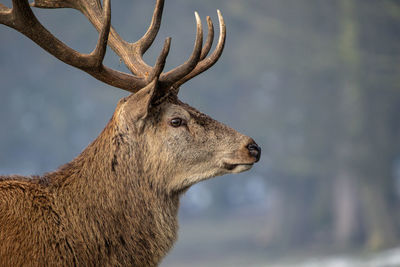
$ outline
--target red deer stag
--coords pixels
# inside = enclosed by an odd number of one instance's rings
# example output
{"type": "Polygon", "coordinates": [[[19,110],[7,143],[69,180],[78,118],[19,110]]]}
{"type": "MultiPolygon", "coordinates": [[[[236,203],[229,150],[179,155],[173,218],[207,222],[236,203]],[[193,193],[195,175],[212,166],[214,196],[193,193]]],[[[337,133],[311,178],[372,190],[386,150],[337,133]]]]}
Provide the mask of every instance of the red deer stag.
{"type": "Polygon", "coordinates": [[[135,43],[128,43],[122,39],[110,24],[111,15],[110,0],[104,0],[103,6],[99,0],[37,0],[30,5],[27,0],[12,0],[12,9],[0,4],[0,22],[22,33],[58,59],[84,71],[101,81],[133,93],[119,101],[112,118],[99,136],[76,158],[55,171],[39,177],[6,176],[0,177],[0,266],[156,266],[172,246],[176,238],[179,198],[190,186],[198,182],[215,176],[249,170],[260,157],[260,149],[252,139],[216,121],[179,100],[177,96],[180,85],[211,67],[221,55],[225,40],[225,27],[223,19],[219,11],[220,33],[219,40],[215,50],[209,55],[213,39],[213,24],[208,17],[208,37],[203,47],[201,20],[196,12],[197,31],[194,49],[189,59],[183,64],[167,72],[162,73],[172,40],[168,37],[153,68],[143,61],[143,55],[153,42],[160,26],[164,0],[157,0],[150,27],[143,37],[135,43]],[[74,8],[83,13],[100,33],[96,48],[89,54],[82,54],[65,45],[42,26],[33,13],[30,6],[41,8],[74,8]],[[133,74],[127,74],[111,69],[102,64],[108,43],[133,74]]]}

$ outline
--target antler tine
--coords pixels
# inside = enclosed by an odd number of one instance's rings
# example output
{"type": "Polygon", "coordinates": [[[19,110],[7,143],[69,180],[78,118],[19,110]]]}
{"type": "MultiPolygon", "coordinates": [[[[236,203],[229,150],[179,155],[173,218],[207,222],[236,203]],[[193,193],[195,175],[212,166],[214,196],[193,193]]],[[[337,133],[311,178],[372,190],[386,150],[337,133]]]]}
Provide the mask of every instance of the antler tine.
{"type": "Polygon", "coordinates": [[[149,49],[156,37],[160,28],[161,23],[164,4],[164,0],[157,0],[153,13],[152,20],[148,29],[141,39],[133,43],[127,43],[121,39],[120,41],[126,46],[126,50],[132,51],[127,59],[128,62],[125,62],[132,73],[146,77],[147,80],[152,80],[150,73],[154,74],[158,71],[156,71],[146,63],[144,62],[143,57],[144,53],[149,49]]]}
{"type": "Polygon", "coordinates": [[[155,8],[153,12],[153,15],[151,23],[147,31],[142,38],[132,45],[138,46],[140,51],[140,54],[143,55],[148,49],[152,44],[156,37],[160,28],[161,23],[164,4],[164,0],[157,0],[155,8]]]}
{"type": "Polygon", "coordinates": [[[220,33],[218,43],[213,53],[208,57],[199,62],[195,68],[187,75],[180,80],[176,82],[173,86],[175,89],[179,88],[182,84],[189,80],[205,71],[211,67],[217,62],[221,55],[223,51],[225,43],[226,37],[226,26],[222,15],[220,11],[221,10],[217,10],[219,20],[220,28],[220,33]]]}
{"type": "Polygon", "coordinates": [[[104,3],[103,15],[104,21],[103,26],[100,32],[98,41],[95,50],[90,54],[94,56],[96,63],[95,61],[95,66],[100,67],[102,64],[106,51],[108,39],[109,34],[111,25],[111,7],[110,0],[105,0],[104,3]]]}
{"type": "Polygon", "coordinates": [[[200,60],[203,60],[208,54],[212,46],[213,41],[214,37],[214,28],[213,23],[210,17],[208,16],[207,15],[208,32],[206,41],[204,46],[203,47],[202,52],[200,58],[200,60]]]}
{"type": "Polygon", "coordinates": [[[155,79],[153,78],[158,78],[161,74],[164,68],[166,60],[167,57],[170,49],[171,39],[169,36],[168,38],[166,38],[163,49],[160,54],[152,71],[148,77],[148,79],[146,80],[151,81],[155,79]]]}
{"type": "Polygon", "coordinates": [[[203,37],[203,31],[202,27],[201,20],[197,12],[195,12],[196,24],[197,26],[196,39],[193,51],[189,59],[185,63],[166,73],[161,75],[160,82],[166,87],[173,84],[181,79],[191,72],[195,68],[198,63],[200,59],[202,49],[203,37]]]}

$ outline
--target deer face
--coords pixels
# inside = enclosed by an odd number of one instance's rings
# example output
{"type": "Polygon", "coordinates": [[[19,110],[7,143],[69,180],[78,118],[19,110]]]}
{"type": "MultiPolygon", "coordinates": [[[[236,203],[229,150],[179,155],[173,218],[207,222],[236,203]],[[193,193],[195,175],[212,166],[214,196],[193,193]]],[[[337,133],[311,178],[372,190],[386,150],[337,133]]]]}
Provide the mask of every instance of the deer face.
{"type": "Polygon", "coordinates": [[[131,128],[130,136],[142,144],[141,154],[137,156],[148,160],[143,162],[143,167],[147,173],[154,173],[149,176],[159,180],[154,182],[164,184],[163,188],[167,188],[169,192],[181,192],[197,182],[216,176],[231,173],[239,173],[250,169],[260,158],[261,150],[252,139],[198,111],[192,107],[178,100],[176,94],[166,98],[163,102],[156,105],[151,105],[154,101],[154,88],[148,86],[130,97],[121,104],[118,121],[126,124],[119,128],[131,128]]]}

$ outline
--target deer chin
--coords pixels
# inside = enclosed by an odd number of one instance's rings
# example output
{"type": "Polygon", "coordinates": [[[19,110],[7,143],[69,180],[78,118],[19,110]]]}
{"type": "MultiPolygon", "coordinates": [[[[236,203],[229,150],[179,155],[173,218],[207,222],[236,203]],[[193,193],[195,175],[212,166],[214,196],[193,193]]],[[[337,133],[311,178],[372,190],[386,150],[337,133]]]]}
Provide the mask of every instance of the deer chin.
{"type": "Polygon", "coordinates": [[[195,184],[209,179],[214,177],[221,176],[227,174],[234,174],[243,172],[251,169],[254,164],[253,162],[247,163],[231,163],[223,162],[219,167],[213,168],[208,169],[207,171],[188,176],[181,176],[175,177],[169,186],[169,191],[176,193],[181,194],[187,191],[191,186],[195,184]]]}
{"type": "Polygon", "coordinates": [[[228,171],[228,173],[240,173],[251,169],[254,164],[255,163],[229,163],[225,162],[222,167],[228,171]]]}

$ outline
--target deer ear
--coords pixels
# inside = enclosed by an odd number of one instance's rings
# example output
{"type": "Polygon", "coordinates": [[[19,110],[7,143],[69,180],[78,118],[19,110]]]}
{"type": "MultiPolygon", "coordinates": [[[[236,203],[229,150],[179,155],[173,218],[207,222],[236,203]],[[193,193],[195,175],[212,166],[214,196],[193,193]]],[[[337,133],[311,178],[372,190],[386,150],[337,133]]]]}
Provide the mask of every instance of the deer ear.
{"type": "Polygon", "coordinates": [[[127,106],[132,120],[136,122],[145,119],[148,115],[149,110],[152,102],[156,94],[158,85],[158,79],[154,79],[153,81],[143,88],[136,93],[130,96],[127,101],[127,106]]]}

